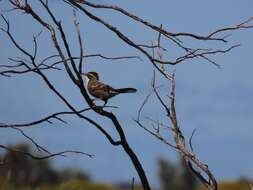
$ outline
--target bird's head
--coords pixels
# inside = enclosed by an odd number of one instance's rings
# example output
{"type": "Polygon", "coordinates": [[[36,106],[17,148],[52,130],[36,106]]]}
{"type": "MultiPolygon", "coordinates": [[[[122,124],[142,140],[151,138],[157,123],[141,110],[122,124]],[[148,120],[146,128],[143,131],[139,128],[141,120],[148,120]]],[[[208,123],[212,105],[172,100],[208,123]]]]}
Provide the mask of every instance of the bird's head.
{"type": "Polygon", "coordinates": [[[94,72],[90,72],[82,74],[88,77],[88,79],[94,79],[99,80],[99,78],[98,73],[94,72]]]}

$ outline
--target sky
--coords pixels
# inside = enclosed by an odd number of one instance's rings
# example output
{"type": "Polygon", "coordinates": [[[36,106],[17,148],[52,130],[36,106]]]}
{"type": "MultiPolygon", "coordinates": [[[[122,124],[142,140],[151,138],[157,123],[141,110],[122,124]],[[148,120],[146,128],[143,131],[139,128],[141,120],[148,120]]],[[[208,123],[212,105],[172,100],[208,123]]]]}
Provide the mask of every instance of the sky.
{"type": "MultiPolygon", "coordinates": [[[[241,46],[226,54],[214,56],[214,60],[222,66],[221,70],[202,59],[196,59],[187,61],[174,67],[168,66],[169,71],[176,69],[176,105],[179,122],[182,130],[188,139],[196,127],[196,132],[193,139],[194,150],[201,160],[207,163],[218,180],[233,180],[242,176],[253,178],[253,152],[251,147],[253,143],[253,106],[252,69],[253,29],[230,32],[229,44],[211,43],[212,47],[220,47],[225,48],[233,44],[241,44],[241,46]]],[[[169,147],[161,143],[141,129],[137,127],[133,120],[137,115],[138,109],[149,90],[152,76],[152,66],[145,57],[134,49],[129,47],[101,25],[91,20],[84,15],[77,14],[84,43],[85,54],[100,53],[107,56],[119,56],[134,55],[141,56],[143,62],[137,59],[114,61],[110,61],[97,58],[85,60],[84,71],[96,71],[100,74],[100,78],[114,87],[134,87],[138,89],[137,94],[121,95],[110,100],[108,104],[120,107],[111,110],[116,114],[123,125],[127,138],[141,161],[149,179],[152,185],[158,186],[157,171],[157,158],[161,156],[174,162],[177,158],[177,154],[169,147]]],[[[38,142],[52,151],[75,149],[96,155],[93,160],[79,155],[70,155],[66,158],[54,158],[53,162],[57,168],[68,167],[80,168],[90,173],[94,180],[110,182],[130,181],[132,177],[137,175],[126,154],[118,147],[112,147],[98,131],[88,124],[74,117],[67,117],[68,125],[54,121],[54,125],[44,124],[25,129],[25,132],[31,136],[38,142]]],[[[154,2],[142,0],[133,2],[116,0],[110,1],[95,0],[91,2],[115,4],[157,25],[163,24],[164,29],[174,32],[190,32],[198,34],[206,34],[220,27],[229,26],[243,21],[252,16],[253,0],[222,0],[204,1],[199,0],[187,1],[180,0],[174,1],[166,1],[158,0],[154,2]]],[[[51,113],[68,110],[66,106],[52,93],[39,77],[32,74],[27,74],[22,76],[0,77],[0,123],[21,123],[36,120],[51,113]]],[[[157,39],[157,34],[115,12],[100,10],[89,9],[106,20],[114,24],[136,42],[148,44],[157,39]]],[[[32,50],[32,40],[31,35],[38,33],[42,30],[39,25],[26,15],[14,12],[2,12],[10,20],[11,30],[20,43],[28,50],[32,50]]],[[[64,71],[54,72],[50,71],[47,75],[70,102],[78,108],[83,108],[87,106],[77,89],[70,82],[64,71]]],[[[50,5],[62,22],[67,34],[73,54],[78,55],[77,41],[72,21],[72,10],[58,1],[51,1],[50,5]]],[[[0,33],[0,64],[8,64],[8,57],[17,57],[21,56],[13,47],[5,34],[0,33]]],[[[39,38],[38,60],[42,60],[44,57],[56,53],[45,30],[39,38]]],[[[143,114],[143,122],[147,116],[166,122],[165,116],[153,98],[147,106],[143,114]]],[[[0,144],[6,144],[26,141],[23,137],[15,131],[8,129],[1,129],[0,144]]],[[[168,50],[163,54],[166,58],[176,56],[180,53],[166,40],[162,39],[163,46],[168,50]]],[[[86,114],[104,124],[105,128],[112,134],[117,137],[111,123],[91,113],[86,114]]],[[[168,93],[168,83],[160,78],[157,82],[161,86],[160,91],[165,98],[168,93]]],[[[197,43],[188,39],[184,39],[186,44],[197,45],[201,44],[205,47],[206,43],[197,43]]],[[[8,6],[7,1],[1,1],[0,10],[6,10],[8,6]]],[[[37,3],[34,4],[36,10],[41,11],[37,3]]],[[[45,12],[40,12],[47,19],[45,12]]],[[[5,26],[1,19],[0,26],[5,26]]]]}

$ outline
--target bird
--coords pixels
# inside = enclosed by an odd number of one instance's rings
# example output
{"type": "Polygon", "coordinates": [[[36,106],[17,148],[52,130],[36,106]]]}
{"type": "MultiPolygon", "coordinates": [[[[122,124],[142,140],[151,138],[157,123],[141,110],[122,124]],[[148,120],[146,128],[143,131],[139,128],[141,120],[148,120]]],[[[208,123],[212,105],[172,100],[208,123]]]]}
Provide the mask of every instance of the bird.
{"type": "Polygon", "coordinates": [[[114,88],[109,85],[104,83],[99,80],[99,76],[97,72],[93,72],[93,71],[91,72],[83,73],[88,79],[87,87],[88,91],[92,96],[101,100],[104,101],[104,106],[107,104],[108,100],[109,99],[119,94],[124,93],[134,93],[138,90],[134,88],[114,88]]]}

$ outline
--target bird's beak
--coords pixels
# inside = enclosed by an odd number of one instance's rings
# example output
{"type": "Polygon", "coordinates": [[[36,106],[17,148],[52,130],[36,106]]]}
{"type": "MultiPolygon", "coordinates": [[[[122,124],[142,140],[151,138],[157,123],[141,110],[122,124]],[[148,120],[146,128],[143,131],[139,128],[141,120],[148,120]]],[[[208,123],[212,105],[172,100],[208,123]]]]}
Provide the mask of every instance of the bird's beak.
{"type": "Polygon", "coordinates": [[[82,75],[87,76],[88,76],[88,73],[82,73],[82,75]]]}

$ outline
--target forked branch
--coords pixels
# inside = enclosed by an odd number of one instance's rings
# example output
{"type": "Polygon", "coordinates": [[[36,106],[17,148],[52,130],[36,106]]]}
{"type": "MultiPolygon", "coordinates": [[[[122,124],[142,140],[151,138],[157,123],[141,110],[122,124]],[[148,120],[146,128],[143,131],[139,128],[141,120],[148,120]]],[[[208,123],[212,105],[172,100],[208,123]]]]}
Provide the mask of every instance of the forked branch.
{"type": "Polygon", "coordinates": [[[40,156],[34,155],[28,152],[18,149],[11,148],[7,146],[3,145],[0,145],[0,148],[8,151],[13,152],[19,153],[27,156],[33,159],[38,160],[48,159],[56,156],[66,156],[65,154],[69,153],[80,154],[87,156],[91,158],[95,157],[94,156],[94,155],[89,154],[79,151],[74,151],[70,150],[58,152],[56,153],[52,153],[44,156],[40,156]]]}
{"type": "MultiPolygon", "coordinates": [[[[47,31],[48,31],[51,37],[51,41],[57,51],[59,56],[70,79],[75,86],[79,88],[82,96],[87,103],[91,110],[100,115],[110,120],[118,133],[120,139],[119,141],[115,141],[110,134],[106,132],[102,125],[99,124],[90,118],[78,112],[74,107],[56,88],[53,84],[42,71],[41,69],[37,69],[36,74],[38,74],[46,84],[65,104],[71,111],[80,118],[88,122],[102,133],[109,140],[112,145],[116,146],[120,145],[124,150],[130,158],[138,173],[142,183],[145,190],[149,190],[151,189],[145,173],[139,160],[135,153],[129,145],[126,138],[123,128],[115,115],[103,109],[107,107],[96,106],[89,96],[84,86],[82,76],[80,72],[80,61],[83,57],[82,52],[79,58],[76,59],[79,60],[79,66],[76,65],[75,59],[73,59],[72,53],[63,27],[54,14],[48,6],[49,5],[42,0],[39,1],[44,9],[48,14],[51,19],[53,24],[50,24],[43,19],[32,7],[27,1],[20,3],[21,1],[10,0],[16,11],[17,10],[23,11],[29,15],[47,31]]],[[[19,44],[17,43],[13,45],[15,45],[18,50],[26,56],[27,56],[33,67],[37,67],[36,59],[27,52],[22,52],[23,48],[19,48],[19,44]]],[[[44,118],[44,122],[48,120],[48,118],[44,118]]],[[[103,57],[102,55],[98,54],[96,56],[103,57]]],[[[79,49],[81,46],[79,38],[79,49]]],[[[50,58],[46,59],[47,60],[55,56],[51,56],[50,58]]],[[[80,48],[80,52],[83,51],[80,48]]],[[[52,117],[55,118],[55,115],[52,117]]]]}
{"type": "Polygon", "coordinates": [[[21,153],[36,159],[44,159],[63,154],[71,151],[65,151],[53,154],[40,146],[22,130],[22,127],[30,127],[45,122],[52,123],[52,119],[66,122],[61,116],[68,115],[74,115],[87,122],[100,131],[113,146],[121,146],[131,160],[141,180],[144,190],[152,190],[142,165],[137,156],[128,143],[123,127],[114,113],[106,110],[109,107],[96,106],[87,92],[82,78],[83,66],[87,58],[96,57],[110,60],[133,59],[131,58],[143,60],[137,56],[119,56],[111,57],[105,56],[99,53],[85,55],[84,47],[84,40],[79,27],[79,22],[76,15],[76,11],[80,11],[81,14],[85,15],[93,21],[103,25],[108,30],[115,34],[117,38],[146,57],[166,80],[171,86],[170,96],[168,100],[164,101],[155,84],[155,74],[151,85],[152,89],[144,101],[138,113],[137,122],[139,126],[143,128],[164,143],[168,145],[178,152],[198,178],[211,190],[217,190],[217,185],[216,180],[206,165],[200,161],[194,153],[193,149],[189,149],[185,141],[185,138],[180,129],[176,114],[175,101],[175,75],[166,72],[165,65],[176,65],[192,59],[200,58],[219,67],[219,64],[212,60],[212,57],[218,54],[225,54],[238,47],[239,44],[225,46],[221,48],[212,48],[211,42],[215,42],[224,44],[228,42],[226,32],[239,30],[253,28],[253,17],[233,26],[219,28],[208,34],[202,35],[184,32],[170,32],[161,26],[157,26],[118,6],[92,3],[86,0],[63,0],[74,8],[73,17],[73,21],[78,42],[79,52],[79,56],[74,56],[69,44],[70,40],[67,37],[63,24],[49,6],[48,0],[39,0],[40,5],[47,14],[50,21],[41,16],[39,12],[27,0],[8,0],[13,7],[12,11],[20,11],[27,14],[47,32],[49,33],[51,42],[57,53],[53,55],[48,56],[39,62],[37,58],[40,52],[37,39],[41,32],[37,35],[33,35],[33,51],[29,52],[18,42],[12,34],[10,28],[10,24],[7,18],[1,15],[6,27],[1,29],[9,38],[14,46],[25,58],[9,58],[15,65],[10,65],[6,64],[0,65],[0,75],[10,77],[8,76],[30,73],[37,75],[62,102],[69,110],[52,114],[39,120],[23,124],[0,124],[0,127],[8,127],[19,131],[25,138],[29,140],[40,150],[46,152],[47,156],[38,157],[19,150],[13,150],[1,144],[0,148],[7,150],[21,153]],[[116,27],[116,25],[97,15],[94,9],[106,9],[110,11],[117,12],[131,20],[144,25],[145,29],[149,29],[159,34],[157,44],[147,45],[145,43],[140,43],[132,39],[122,30],[116,27]],[[175,142],[171,143],[159,133],[161,127],[168,126],[149,118],[153,125],[158,124],[151,130],[141,123],[140,119],[142,110],[150,97],[153,91],[165,113],[172,127],[167,127],[173,134],[175,142]],[[56,85],[45,74],[47,70],[54,71],[65,70],[74,87],[78,88],[83,99],[87,103],[88,108],[81,110],[76,109],[64,95],[58,90],[56,85]],[[92,111],[98,115],[104,117],[109,120],[117,133],[119,140],[114,140],[113,136],[107,131],[105,127],[84,114],[88,110],[92,111]],[[162,59],[162,54],[158,54],[158,59],[154,54],[155,50],[166,52],[166,47],[161,46],[161,38],[165,39],[175,47],[175,51],[180,51],[181,55],[175,58],[162,59]],[[186,46],[184,42],[185,38],[190,39],[194,47],[186,46]],[[203,41],[206,42],[208,48],[203,48],[196,44],[203,41]]]}
{"type": "MultiPolygon", "coordinates": [[[[155,83],[152,84],[153,91],[161,106],[164,110],[166,114],[165,114],[169,119],[171,126],[169,132],[172,132],[174,139],[173,143],[168,141],[168,139],[161,134],[160,131],[150,129],[143,124],[140,119],[140,113],[138,114],[138,118],[139,119],[135,120],[138,125],[153,136],[165,144],[171,147],[179,153],[188,166],[192,171],[201,181],[208,189],[213,190],[217,190],[217,182],[211,171],[209,170],[208,166],[198,159],[198,156],[194,153],[192,148],[188,149],[188,146],[185,141],[185,137],[180,129],[177,117],[175,104],[176,96],[176,90],[175,75],[173,72],[170,79],[168,79],[171,86],[171,90],[168,103],[165,103],[155,87],[155,83]],[[205,176],[209,177],[207,180],[205,176]],[[204,173],[205,175],[201,174],[204,173]]],[[[146,97],[141,107],[143,108],[147,101],[146,97]]],[[[162,125],[157,122],[156,125],[162,125]]],[[[190,142],[191,143],[191,139],[190,142]]]]}

